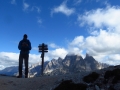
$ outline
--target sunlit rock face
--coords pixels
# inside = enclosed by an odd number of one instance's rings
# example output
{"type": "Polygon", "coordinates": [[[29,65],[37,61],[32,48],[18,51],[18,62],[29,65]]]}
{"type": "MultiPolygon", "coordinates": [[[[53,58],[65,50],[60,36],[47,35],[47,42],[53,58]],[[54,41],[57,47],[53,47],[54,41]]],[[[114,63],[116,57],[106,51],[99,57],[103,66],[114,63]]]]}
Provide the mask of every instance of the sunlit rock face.
{"type": "Polygon", "coordinates": [[[98,64],[100,63],[96,61],[93,57],[88,55],[87,53],[86,56],[84,60],[85,60],[86,68],[86,70],[92,70],[99,69],[100,64],[98,64]]]}
{"type": "Polygon", "coordinates": [[[44,69],[44,74],[50,74],[58,69],[60,70],[62,67],[63,69],[62,60],[63,59],[59,58],[56,60],[57,59],[52,59],[46,66],[44,69]]]}
{"type": "MultiPolygon", "coordinates": [[[[30,67],[29,68],[29,77],[34,77],[42,75],[41,74],[41,63],[37,63],[35,64],[30,67]]],[[[44,69],[46,66],[49,62],[50,61],[46,61],[45,63],[44,61],[44,69]]]]}
{"type": "Polygon", "coordinates": [[[83,69],[84,71],[85,67],[85,63],[82,57],[81,56],[73,55],[67,55],[63,61],[63,67],[65,68],[70,72],[74,72],[79,71],[80,68],[82,70],[83,69]]]}

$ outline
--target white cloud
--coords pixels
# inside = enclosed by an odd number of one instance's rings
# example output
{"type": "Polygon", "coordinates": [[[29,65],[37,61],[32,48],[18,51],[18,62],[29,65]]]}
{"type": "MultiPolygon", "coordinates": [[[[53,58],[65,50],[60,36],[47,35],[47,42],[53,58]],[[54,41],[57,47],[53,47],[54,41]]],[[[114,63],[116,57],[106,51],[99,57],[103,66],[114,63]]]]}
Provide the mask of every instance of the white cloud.
{"type": "Polygon", "coordinates": [[[56,7],[53,9],[52,8],[51,14],[56,13],[62,13],[68,16],[69,16],[75,12],[75,9],[73,8],[69,8],[66,6],[66,2],[63,2],[60,6],[56,7]]]}
{"type": "MultiPolygon", "coordinates": [[[[7,52],[0,52],[0,62],[1,66],[0,64],[0,70],[6,68],[7,67],[14,66],[18,66],[19,60],[19,53],[7,52]]],[[[50,52],[46,53],[45,54],[44,60],[47,61],[53,59],[53,58],[56,59],[59,57],[64,58],[67,53],[68,53],[66,49],[62,48],[58,48],[54,50],[50,50],[48,51],[50,52]]],[[[38,54],[29,54],[29,65],[36,64],[37,63],[41,63],[41,59],[42,61],[41,56],[41,52],[40,54],[36,55],[38,54]]]]}
{"type": "Polygon", "coordinates": [[[84,51],[82,50],[78,47],[76,46],[72,46],[71,48],[71,45],[68,49],[68,54],[74,54],[84,56],[82,53],[84,51]]]}
{"type": "Polygon", "coordinates": [[[87,23],[88,25],[93,26],[97,28],[100,28],[105,26],[111,28],[116,28],[114,29],[118,32],[120,32],[120,25],[119,27],[120,20],[119,15],[120,17],[120,7],[116,6],[112,6],[114,7],[108,7],[104,9],[99,9],[86,12],[84,15],[79,15],[78,20],[79,22],[80,20],[80,25],[83,25],[87,23]]]}
{"type": "Polygon", "coordinates": [[[86,37],[86,38],[82,36],[78,36],[74,38],[74,39],[70,44],[69,42],[69,47],[67,51],[70,53],[81,54],[79,55],[84,56],[83,53],[85,49],[87,51],[85,52],[92,56],[97,60],[100,62],[106,63],[110,64],[115,65],[119,63],[120,65],[120,39],[119,41],[120,35],[116,33],[110,33],[105,30],[100,30],[99,35],[95,35],[94,37],[94,35],[86,37]]]}
{"type": "MultiPolygon", "coordinates": [[[[19,53],[7,52],[0,52],[0,62],[1,66],[0,64],[0,69],[2,69],[6,67],[13,66],[18,66],[19,61],[18,63],[19,57],[19,53]]],[[[29,65],[34,64],[40,62],[40,55],[30,54],[29,57],[29,65]]]]}
{"type": "Polygon", "coordinates": [[[38,47],[33,47],[32,49],[34,50],[38,50],[38,47]]]}
{"type": "Polygon", "coordinates": [[[30,64],[34,64],[40,62],[41,62],[40,59],[40,55],[33,54],[29,54],[29,60],[30,64]]]}
{"type": "Polygon", "coordinates": [[[38,13],[40,13],[40,11],[41,11],[39,7],[35,6],[33,6],[31,10],[33,10],[31,11],[37,10],[38,13]]]}
{"type": "MultiPolygon", "coordinates": [[[[81,25],[83,26],[87,24],[90,28],[91,26],[93,27],[91,31],[90,32],[91,35],[85,38],[84,44],[79,47],[83,47],[87,50],[87,54],[88,53],[95,57],[96,59],[96,60],[104,62],[115,65],[119,63],[120,65],[120,39],[119,41],[120,35],[120,25],[119,27],[120,20],[119,15],[120,17],[120,7],[116,6],[111,6],[113,7],[107,6],[107,8],[103,9],[101,8],[94,10],[89,11],[82,15],[80,15],[78,16],[78,20],[80,24],[81,27],[81,25]]],[[[80,35],[79,37],[81,37],[80,35]]]]}
{"type": "Polygon", "coordinates": [[[11,0],[11,4],[16,4],[16,0],[11,0]]]}
{"type": "Polygon", "coordinates": [[[42,23],[42,19],[39,17],[37,17],[37,23],[41,25],[42,23]]]}
{"type": "Polygon", "coordinates": [[[2,57],[6,57],[8,60],[10,58],[12,60],[17,60],[19,55],[17,53],[7,52],[0,52],[0,56],[2,57]]]}
{"type": "Polygon", "coordinates": [[[58,48],[60,47],[55,44],[55,43],[51,43],[48,45],[52,48],[58,48]]]}
{"type": "Polygon", "coordinates": [[[79,36],[75,37],[75,39],[69,44],[72,45],[78,45],[84,42],[84,37],[82,36],[79,36]]]}
{"type": "Polygon", "coordinates": [[[2,66],[0,69],[3,68],[10,66],[17,65],[19,64],[17,63],[18,61],[19,54],[10,52],[0,52],[0,63],[2,66]]]}
{"type": "Polygon", "coordinates": [[[0,70],[3,70],[5,68],[4,65],[0,65],[0,70]]]}
{"type": "Polygon", "coordinates": [[[107,54],[105,55],[110,54],[120,53],[119,50],[120,50],[120,46],[118,45],[120,45],[120,41],[118,40],[120,37],[120,35],[115,33],[109,33],[104,30],[100,30],[100,34],[97,36],[91,36],[87,37],[85,43],[84,42],[84,47],[86,47],[89,53],[90,53],[94,54],[92,55],[107,54]]]}
{"type": "Polygon", "coordinates": [[[101,62],[110,64],[111,65],[119,65],[120,63],[120,54],[107,54],[109,55],[104,55],[94,56],[97,60],[101,62]]]}
{"type": "Polygon", "coordinates": [[[31,6],[29,4],[24,1],[23,2],[23,9],[24,11],[29,10],[27,9],[31,6]]]}
{"type": "Polygon", "coordinates": [[[50,50],[48,53],[48,55],[52,60],[53,58],[56,59],[59,57],[64,58],[68,52],[66,49],[62,48],[58,48],[54,50],[50,50]]]}
{"type": "Polygon", "coordinates": [[[41,24],[42,22],[42,20],[40,19],[38,19],[38,23],[41,24]]]}
{"type": "Polygon", "coordinates": [[[23,11],[29,11],[30,12],[37,11],[37,13],[40,13],[41,10],[40,9],[38,6],[33,6],[25,2],[25,0],[23,0],[23,11]]]}
{"type": "Polygon", "coordinates": [[[74,5],[79,5],[82,1],[83,0],[74,0],[74,5]]]}
{"type": "Polygon", "coordinates": [[[120,59],[120,54],[114,54],[110,56],[109,57],[110,60],[114,60],[114,57],[116,61],[119,61],[120,59]]]}

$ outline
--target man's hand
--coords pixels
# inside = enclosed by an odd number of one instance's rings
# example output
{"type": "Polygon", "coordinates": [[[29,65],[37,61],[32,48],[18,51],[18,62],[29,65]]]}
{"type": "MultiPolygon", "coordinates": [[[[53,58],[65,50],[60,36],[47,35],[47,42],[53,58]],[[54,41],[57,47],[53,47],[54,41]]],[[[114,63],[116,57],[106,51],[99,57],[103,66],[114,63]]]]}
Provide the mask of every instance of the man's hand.
{"type": "Polygon", "coordinates": [[[22,43],[23,48],[24,47],[28,46],[28,44],[24,42],[25,43],[22,43]]]}

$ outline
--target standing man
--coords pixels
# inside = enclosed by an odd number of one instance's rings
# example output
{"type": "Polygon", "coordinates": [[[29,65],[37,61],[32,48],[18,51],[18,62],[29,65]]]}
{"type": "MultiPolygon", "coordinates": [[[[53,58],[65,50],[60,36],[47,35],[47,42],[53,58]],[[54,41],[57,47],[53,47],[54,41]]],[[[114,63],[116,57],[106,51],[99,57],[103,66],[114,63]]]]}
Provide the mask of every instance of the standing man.
{"type": "Polygon", "coordinates": [[[23,40],[20,41],[18,47],[19,51],[20,49],[19,60],[19,66],[18,71],[19,69],[19,76],[18,74],[17,78],[22,78],[22,70],[23,62],[24,60],[25,70],[25,78],[28,78],[28,66],[29,56],[29,52],[31,49],[31,42],[27,39],[27,35],[25,34],[24,33],[23,40]]]}

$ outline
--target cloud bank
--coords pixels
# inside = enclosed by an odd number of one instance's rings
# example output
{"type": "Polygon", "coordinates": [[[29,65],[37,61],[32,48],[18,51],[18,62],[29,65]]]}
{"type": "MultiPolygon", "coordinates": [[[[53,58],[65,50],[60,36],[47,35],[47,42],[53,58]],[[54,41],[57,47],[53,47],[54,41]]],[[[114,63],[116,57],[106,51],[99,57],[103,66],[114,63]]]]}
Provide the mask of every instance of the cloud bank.
{"type": "Polygon", "coordinates": [[[120,17],[120,7],[116,6],[112,6],[112,7],[103,8],[89,11],[84,13],[83,15],[79,15],[78,17],[78,21],[80,26],[88,25],[89,27],[93,27],[93,28],[90,32],[90,36],[86,37],[84,42],[82,46],[83,47],[88,51],[86,52],[94,56],[97,60],[107,63],[115,65],[120,63],[119,52],[120,54],[120,25],[119,27],[120,20],[119,15],[120,17]]]}

